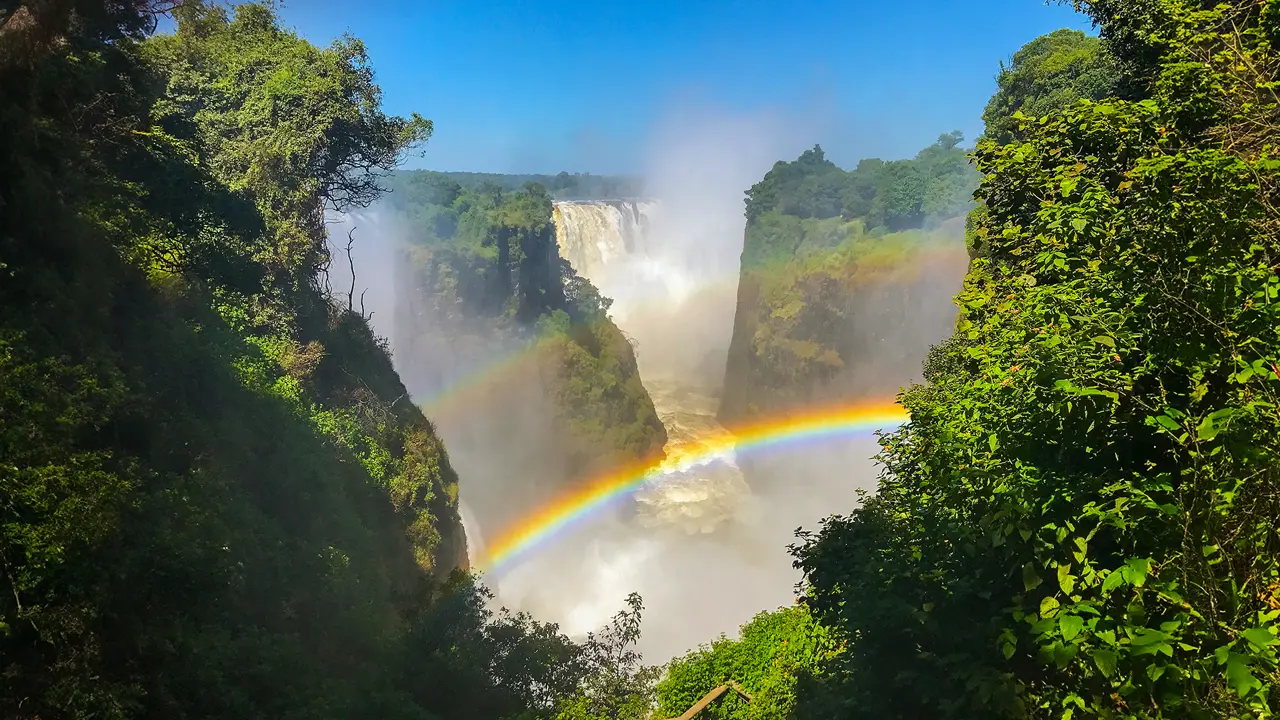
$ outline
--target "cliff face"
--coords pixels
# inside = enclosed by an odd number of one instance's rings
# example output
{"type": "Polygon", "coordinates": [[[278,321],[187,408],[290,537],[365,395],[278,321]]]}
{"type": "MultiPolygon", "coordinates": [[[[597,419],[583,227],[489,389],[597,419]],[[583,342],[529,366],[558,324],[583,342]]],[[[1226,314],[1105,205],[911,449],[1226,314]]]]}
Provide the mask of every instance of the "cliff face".
{"type": "Polygon", "coordinates": [[[463,478],[465,500],[487,530],[504,527],[537,506],[612,467],[661,456],[667,435],[640,380],[633,346],[604,313],[609,302],[559,258],[550,203],[540,196],[517,193],[499,199],[473,227],[485,240],[468,246],[458,235],[438,242],[414,242],[402,248],[396,283],[397,307],[394,343],[398,364],[412,394],[443,434],[463,478]],[[515,204],[523,204],[527,213],[507,212],[515,204]]]}
{"type": "Polygon", "coordinates": [[[929,347],[950,335],[956,311],[949,298],[960,288],[967,266],[963,217],[972,205],[971,196],[978,179],[961,145],[962,135],[949,132],[908,160],[864,159],[850,172],[836,167],[816,146],[791,162],[779,162],[746,193],[746,218],[737,305],[720,412],[721,422],[732,425],[759,414],[893,394],[901,386],[917,379],[929,347]]]}
{"type": "Polygon", "coordinates": [[[724,425],[749,417],[753,396],[750,385],[755,366],[757,362],[752,345],[759,319],[760,287],[760,278],[758,273],[743,271],[739,279],[732,334],[726,362],[724,381],[718,418],[724,425]]]}
{"type": "Polygon", "coordinates": [[[968,260],[963,241],[952,228],[934,232],[905,232],[874,238],[852,238],[839,246],[768,266],[744,269],[740,279],[733,335],[727,362],[720,420],[730,426],[755,416],[798,408],[888,395],[917,378],[929,347],[950,335],[956,310],[949,300],[961,284],[968,260]]]}

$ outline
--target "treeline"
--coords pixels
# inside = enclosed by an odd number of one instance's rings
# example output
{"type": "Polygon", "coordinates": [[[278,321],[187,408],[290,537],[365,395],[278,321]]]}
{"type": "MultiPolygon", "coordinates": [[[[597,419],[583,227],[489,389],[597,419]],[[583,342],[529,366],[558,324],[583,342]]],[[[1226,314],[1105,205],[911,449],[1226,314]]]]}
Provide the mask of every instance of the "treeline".
{"type": "Polygon", "coordinates": [[[563,171],[555,175],[533,174],[509,174],[445,171],[397,171],[395,184],[405,183],[447,181],[469,190],[480,190],[488,192],[518,190],[530,183],[541,185],[557,200],[591,200],[633,198],[643,196],[645,191],[644,179],[639,176],[594,175],[590,173],[571,173],[563,171]]]}
{"type": "MultiPolygon", "coordinates": [[[[841,218],[846,221],[858,221],[865,231],[882,233],[936,226],[940,222],[967,212],[978,177],[969,160],[959,132],[943,134],[936,143],[920,151],[914,158],[886,162],[875,158],[863,159],[854,170],[844,171],[826,158],[819,145],[803,153],[796,161],[776,163],[762,180],[747,191],[746,214],[749,228],[776,225],[783,216],[799,219],[841,218]]],[[[752,265],[790,255],[796,250],[777,238],[749,237],[743,262],[752,265]]]]}
{"type": "Polygon", "coordinates": [[[324,214],[373,202],[402,152],[431,135],[428,120],[385,115],[362,44],[347,37],[322,50],[282,28],[267,5],[241,3],[233,13],[192,0],[175,9],[176,34],[151,36],[159,3],[54,0],[7,4],[0,13],[0,394],[0,716],[8,718],[427,718],[608,717],[639,675],[630,647],[638,621],[638,601],[601,635],[579,645],[528,617],[487,611],[484,592],[465,576],[466,550],[456,509],[457,479],[435,429],[406,398],[385,346],[356,312],[327,296],[324,214]]]}
{"type": "MultiPolygon", "coordinates": [[[[769,679],[795,687],[794,702],[786,713],[727,703],[719,717],[885,718],[1274,718],[1279,702],[1280,534],[1273,519],[1279,497],[1280,292],[1276,144],[1280,107],[1274,95],[1280,20],[1275,3],[1227,2],[1211,8],[1182,0],[1110,0],[1085,5],[1101,38],[1061,30],[1028,44],[1002,72],[975,156],[982,179],[966,227],[975,258],[956,301],[961,311],[952,337],[928,353],[924,381],[900,395],[912,421],[882,439],[880,487],[854,512],[829,519],[792,550],[805,579],[802,603],[815,623],[806,638],[829,638],[837,650],[769,679]]],[[[695,677],[684,698],[770,662],[776,651],[752,645],[745,627],[743,641],[720,641],[673,667],[672,678],[695,677]]],[[[754,678],[743,685],[762,695],[764,684],[754,678]]]]}

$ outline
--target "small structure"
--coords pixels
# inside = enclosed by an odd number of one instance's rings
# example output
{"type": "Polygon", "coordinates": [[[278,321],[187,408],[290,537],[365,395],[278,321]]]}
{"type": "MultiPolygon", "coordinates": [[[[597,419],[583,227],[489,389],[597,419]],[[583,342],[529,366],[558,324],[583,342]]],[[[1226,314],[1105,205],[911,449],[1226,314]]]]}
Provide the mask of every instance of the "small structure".
{"type": "Polygon", "coordinates": [[[748,702],[752,702],[752,696],[734,681],[728,681],[709,692],[680,716],[668,720],[691,720],[711,704],[722,697],[725,693],[731,689],[748,702]]]}

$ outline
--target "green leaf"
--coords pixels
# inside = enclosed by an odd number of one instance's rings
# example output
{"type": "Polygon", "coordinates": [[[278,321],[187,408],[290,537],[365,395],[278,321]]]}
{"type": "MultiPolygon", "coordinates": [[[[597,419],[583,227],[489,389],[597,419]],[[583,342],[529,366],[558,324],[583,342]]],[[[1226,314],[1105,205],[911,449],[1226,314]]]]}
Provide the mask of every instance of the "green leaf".
{"type": "Polygon", "coordinates": [[[1087,541],[1081,537],[1077,537],[1073,540],[1078,549],[1073,552],[1073,556],[1077,562],[1083,563],[1087,553],[1087,541]]]}
{"type": "Polygon", "coordinates": [[[1069,595],[1073,592],[1075,582],[1074,578],[1070,573],[1071,565],[1059,565],[1057,569],[1057,576],[1059,585],[1065,595],[1069,595]]]}
{"type": "Polygon", "coordinates": [[[1244,697],[1253,689],[1261,686],[1260,682],[1254,677],[1248,665],[1247,658],[1237,653],[1230,653],[1226,665],[1226,677],[1229,684],[1239,696],[1244,697]]]}
{"type": "Polygon", "coordinates": [[[1039,608],[1039,613],[1040,617],[1045,618],[1051,617],[1057,612],[1060,607],[1059,601],[1053,597],[1044,597],[1040,603],[1039,608]]]}
{"type": "Polygon", "coordinates": [[[1087,225],[1087,221],[1083,219],[1077,218],[1071,221],[1071,226],[1078,232],[1082,232],[1087,225]]]}
{"type": "Polygon", "coordinates": [[[1165,633],[1144,628],[1138,628],[1130,644],[1136,647],[1163,642],[1167,637],[1165,633]]]}
{"type": "Polygon", "coordinates": [[[1084,620],[1081,616],[1075,615],[1063,614],[1059,620],[1059,625],[1062,636],[1065,641],[1070,642],[1080,633],[1084,626],[1084,620]]]}
{"type": "Polygon", "coordinates": [[[1257,647],[1264,649],[1280,641],[1266,628],[1256,627],[1244,631],[1240,635],[1257,647]]]}
{"type": "Polygon", "coordinates": [[[1029,591],[1039,586],[1042,581],[1036,569],[1035,564],[1028,563],[1023,566],[1023,576],[1024,588],[1029,591]]]}
{"type": "Polygon", "coordinates": [[[1201,440],[1211,440],[1224,429],[1230,420],[1242,411],[1236,408],[1224,408],[1207,415],[1197,428],[1197,437],[1201,440]]]}
{"type": "Polygon", "coordinates": [[[1125,583],[1124,573],[1121,568],[1111,572],[1106,576],[1101,589],[1104,594],[1108,593],[1118,588],[1125,583]]]}
{"type": "Polygon", "coordinates": [[[1131,558],[1125,562],[1128,569],[1126,580],[1132,585],[1136,587],[1143,587],[1150,568],[1150,560],[1145,558],[1131,558]]]}
{"type": "Polygon", "coordinates": [[[1102,674],[1106,677],[1112,676],[1115,672],[1118,663],[1118,659],[1116,653],[1110,650],[1096,650],[1091,653],[1095,663],[1102,674]]]}
{"type": "Polygon", "coordinates": [[[999,442],[996,435],[994,433],[989,435],[988,440],[988,444],[991,451],[994,452],[999,448],[999,442]]]}
{"type": "Polygon", "coordinates": [[[1102,335],[1091,338],[1094,342],[1113,348],[1115,347],[1115,340],[1109,336],[1102,335]]]}

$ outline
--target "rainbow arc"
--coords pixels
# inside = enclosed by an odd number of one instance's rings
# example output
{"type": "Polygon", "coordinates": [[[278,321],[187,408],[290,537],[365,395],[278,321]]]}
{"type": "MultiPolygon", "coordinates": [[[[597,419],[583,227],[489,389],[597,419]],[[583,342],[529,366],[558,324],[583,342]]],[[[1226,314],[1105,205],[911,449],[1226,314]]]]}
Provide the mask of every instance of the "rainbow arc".
{"type": "Polygon", "coordinates": [[[592,479],[575,490],[549,502],[508,529],[489,544],[487,555],[476,564],[482,571],[500,574],[531,553],[665,475],[679,473],[718,460],[732,453],[736,455],[833,439],[857,437],[896,427],[909,419],[904,409],[891,400],[876,400],[767,419],[733,429],[729,434],[699,447],[696,453],[659,464],[638,464],[618,469],[592,479]]]}

